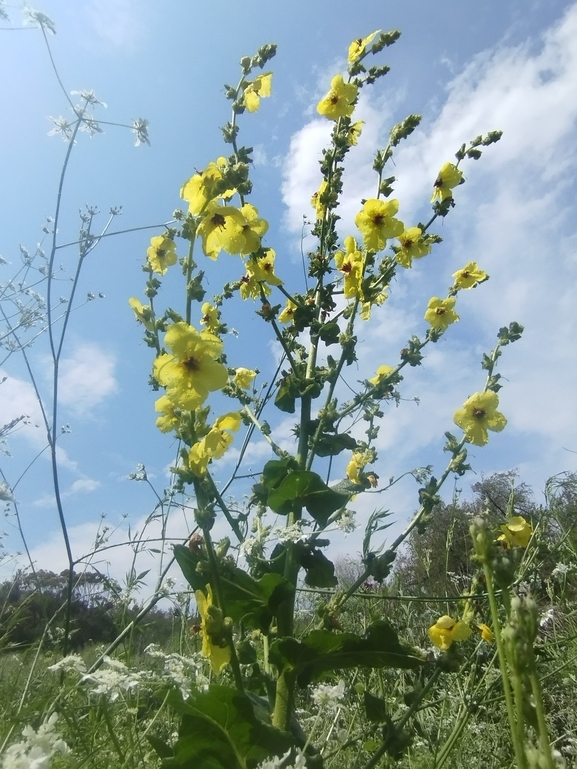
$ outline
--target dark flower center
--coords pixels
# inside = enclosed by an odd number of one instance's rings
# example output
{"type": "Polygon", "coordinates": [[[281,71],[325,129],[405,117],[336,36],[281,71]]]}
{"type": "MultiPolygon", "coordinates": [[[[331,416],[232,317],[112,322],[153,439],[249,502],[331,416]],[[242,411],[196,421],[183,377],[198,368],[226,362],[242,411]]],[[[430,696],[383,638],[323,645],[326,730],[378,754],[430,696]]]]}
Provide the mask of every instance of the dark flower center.
{"type": "Polygon", "coordinates": [[[440,316],[444,315],[446,313],[446,309],[442,307],[438,307],[437,309],[436,307],[435,313],[440,316]]]}
{"type": "Polygon", "coordinates": [[[190,357],[184,360],[182,364],[185,369],[189,372],[194,372],[200,370],[200,366],[198,361],[194,357],[190,357]]]}
{"type": "Polygon", "coordinates": [[[224,216],[218,213],[217,213],[211,218],[211,222],[215,228],[218,227],[222,229],[224,229],[226,225],[226,220],[224,216]]]}
{"type": "Polygon", "coordinates": [[[486,411],[484,409],[480,408],[475,408],[473,411],[473,417],[477,419],[481,419],[486,415],[486,411]]]}

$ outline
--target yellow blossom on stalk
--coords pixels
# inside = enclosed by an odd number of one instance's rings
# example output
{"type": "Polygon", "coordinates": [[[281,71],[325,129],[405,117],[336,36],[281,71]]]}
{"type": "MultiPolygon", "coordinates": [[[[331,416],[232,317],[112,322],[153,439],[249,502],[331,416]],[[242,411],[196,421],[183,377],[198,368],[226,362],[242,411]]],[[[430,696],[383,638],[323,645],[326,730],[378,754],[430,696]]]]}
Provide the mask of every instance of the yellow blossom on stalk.
{"type": "Polygon", "coordinates": [[[442,167],[434,184],[434,190],[431,202],[439,198],[441,202],[447,198],[452,197],[452,189],[464,181],[463,174],[454,164],[447,162],[442,167]]]}
{"type": "Polygon", "coordinates": [[[161,414],[156,421],[156,425],[161,432],[168,433],[177,428],[180,422],[180,418],[175,406],[168,396],[164,395],[155,401],[155,411],[161,414]]]}
{"type": "Polygon", "coordinates": [[[489,643],[493,643],[494,639],[494,635],[490,628],[486,624],[482,623],[477,625],[478,629],[481,631],[481,635],[482,639],[489,643]]]}
{"type": "Polygon", "coordinates": [[[484,446],[488,441],[488,430],[501,431],[507,425],[507,420],[497,409],[499,402],[498,395],[492,391],[486,391],[482,393],[476,393],[469,397],[462,407],[454,413],[454,422],[463,429],[467,441],[478,446],[484,446]]]}
{"type": "Polygon", "coordinates": [[[262,256],[250,259],[247,263],[247,270],[253,274],[258,281],[266,281],[268,284],[276,286],[282,285],[282,281],[275,273],[275,264],[276,252],[271,248],[267,248],[266,253],[262,256]]]}
{"type": "Polygon", "coordinates": [[[437,297],[433,297],[429,301],[427,310],[424,317],[430,324],[433,329],[438,330],[445,331],[449,325],[459,320],[459,317],[453,309],[455,305],[456,301],[453,296],[443,300],[437,297]]]}
{"type": "Polygon", "coordinates": [[[245,218],[239,209],[231,206],[224,206],[212,202],[207,205],[204,218],[197,229],[197,234],[202,238],[203,252],[212,259],[216,259],[222,249],[231,254],[239,254],[246,244],[246,239],[244,228],[247,223],[245,218]]]}
{"type": "Polygon", "coordinates": [[[262,298],[263,296],[269,296],[272,292],[271,288],[265,283],[259,283],[255,278],[253,274],[248,273],[240,279],[240,294],[242,299],[246,300],[250,298],[257,300],[262,298]]]}
{"type": "Polygon", "coordinates": [[[400,235],[404,230],[404,224],[393,216],[398,212],[399,204],[397,199],[385,201],[378,199],[370,199],[364,202],[363,210],[358,213],[355,218],[355,224],[363,236],[364,245],[367,250],[376,252],[382,250],[386,247],[387,239],[400,235]]]}
{"type": "Polygon", "coordinates": [[[220,313],[217,307],[213,306],[210,302],[204,302],[201,308],[202,317],[199,322],[207,328],[205,329],[211,333],[217,331],[220,326],[220,313]]]}
{"type": "Polygon", "coordinates": [[[156,273],[163,275],[167,272],[169,266],[173,265],[177,262],[176,246],[175,242],[170,238],[163,236],[156,236],[151,239],[149,248],[147,250],[147,256],[148,266],[156,273]]]}
{"type": "Polygon", "coordinates": [[[292,300],[288,299],[284,309],[279,313],[277,320],[281,323],[289,323],[293,321],[294,317],[294,312],[297,306],[292,300]]]}
{"type": "Polygon", "coordinates": [[[129,300],[129,304],[135,314],[137,320],[143,324],[148,330],[153,331],[155,327],[152,318],[152,311],[150,305],[144,306],[136,297],[131,297],[129,300]]]}
{"type": "Polygon", "coordinates": [[[437,620],[435,624],[429,628],[428,634],[433,644],[443,651],[448,650],[453,642],[466,640],[471,634],[471,630],[468,624],[464,622],[455,620],[447,615],[443,615],[437,620]]]}
{"type": "Polygon", "coordinates": [[[431,245],[421,241],[422,231],[419,227],[412,227],[402,232],[397,238],[400,244],[400,248],[395,255],[396,260],[401,267],[411,268],[413,258],[421,258],[431,252],[431,245]]]}
{"type": "Polygon", "coordinates": [[[326,209],[326,205],[321,202],[321,197],[326,190],[328,186],[326,180],[321,183],[318,191],[313,194],[311,198],[311,205],[315,210],[317,219],[323,219],[326,209]]]}
{"type": "Polygon", "coordinates": [[[366,48],[380,31],[379,29],[365,38],[359,38],[354,40],[349,47],[348,54],[348,63],[352,64],[358,60],[365,52],[366,48]]]}
{"type": "Polygon", "coordinates": [[[344,276],[344,295],[347,299],[361,297],[361,285],[363,277],[364,265],[364,256],[363,252],[359,251],[355,239],[351,236],[347,236],[344,240],[345,249],[344,253],[340,251],[335,254],[335,263],[337,268],[344,276]]]}
{"type": "Polygon", "coordinates": [[[261,238],[267,231],[269,226],[266,220],[258,217],[258,210],[250,204],[244,204],[240,210],[245,219],[245,223],[242,228],[242,235],[245,241],[238,252],[242,255],[248,255],[258,251],[261,246],[261,238]]]}
{"type": "Polygon", "coordinates": [[[371,299],[370,301],[361,302],[360,318],[364,321],[370,320],[372,308],[374,305],[381,306],[387,300],[388,296],[387,292],[382,291],[371,299]]]}
{"type": "Polygon", "coordinates": [[[336,120],[341,117],[350,117],[354,110],[354,102],[357,98],[358,88],[355,84],[349,83],[345,83],[341,74],[336,74],[331,81],[331,89],[325,97],[321,100],[317,106],[317,112],[331,120],[336,120]]]}
{"type": "Polygon", "coordinates": [[[227,190],[217,193],[219,182],[222,182],[223,176],[223,172],[226,168],[227,162],[224,157],[219,157],[216,162],[209,163],[205,170],[194,174],[182,187],[180,191],[180,196],[189,203],[189,213],[193,215],[197,215],[203,212],[207,204],[217,197],[229,198],[234,194],[235,190],[227,190]]]}
{"type": "Polygon", "coordinates": [[[190,449],[188,461],[190,470],[200,478],[205,474],[209,463],[212,459],[218,459],[222,457],[228,448],[233,442],[232,432],[238,431],[241,421],[240,412],[232,412],[218,418],[208,433],[190,449]]]}
{"type": "Polygon", "coordinates": [[[366,122],[361,120],[351,124],[351,125],[348,131],[347,138],[347,142],[349,146],[355,146],[358,144],[358,140],[362,132],[362,127],[366,122]]]}
{"type": "Polygon", "coordinates": [[[241,367],[236,369],[233,381],[236,385],[242,389],[248,389],[256,376],[256,371],[241,367]]]}
{"type": "Polygon", "coordinates": [[[382,380],[386,378],[396,370],[394,368],[386,365],[383,365],[378,367],[376,375],[372,378],[368,380],[371,385],[376,386],[380,384],[382,380]]]}
{"type": "Polygon", "coordinates": [[[213,604],[213,598],[210,584],[206,584],[206,594],[201,590],[196,590],[195,595],[201,620],[202,650],[203,655],[209,659],[212,670],[215,674],[219,674],[230,661],[231,657],[231,646],[226,642],[225,631],[225,625],[221,610],[213,604]]]}
{"type": "Polygon", "coordinates": [[[271,84],[273,73],[264,73],[259,76],[245,88],[243,100],[244,104],[248,111],[252,113],[257,111],[260,106],[260,99],[271,96],[271,84]]]}
{"type": "Polygon", "coordinates": [[[533,532],[531,525],[526,520],[523,516],[514,516],[508,520],[506,524],[500,526],[502,533],[497,539],[504,542],[508,548],[515,547],[526,547],[528,544],[533,532]]]}
{"type": "Polygon", "coordinates": [[[465,265],[465,267],[454,273],[452,277],[455,279],[454,286],[458,289],[469,289],[488,279],[489,276],[482,270],[481,270],[476,262],[471,261],[465,265]]]}
{"type": "Polygon", "coordinates": [[[165,336],[165,343],[171,352],[162,354],[155,359],[153,366],[154,376],[160,385],[166,388],[168,396],[175,407],[193,411],[206,400],[209,392],[222,389],[228,381],[228,375],[225,366],[216,359],[222,354],[223,342],[216,336],[207,331],[199,332],[187,323],[181,321],[169,326],[165,336]]]}

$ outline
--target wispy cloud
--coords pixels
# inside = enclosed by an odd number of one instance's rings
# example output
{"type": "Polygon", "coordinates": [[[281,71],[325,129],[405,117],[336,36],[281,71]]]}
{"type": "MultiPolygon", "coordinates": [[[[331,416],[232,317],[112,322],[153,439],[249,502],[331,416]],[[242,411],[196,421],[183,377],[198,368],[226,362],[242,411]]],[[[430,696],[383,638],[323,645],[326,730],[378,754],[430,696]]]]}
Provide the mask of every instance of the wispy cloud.
{"type": "Polygon", "coordinates": [[[143,5],[135,0],[90,0],[85,9],[86,16],[90,24],[100,39],[111,48],[130,53],[139,47],[146,35],[146,27],[143,20],[143,5]]]}
{"type": "Polygon", "coordinates": [[[70,408],[77,416],[84,416],[88,414],[106,398],[114,393],[117,389],[117,383],[114,375],[115,363],[114,357],[95,344],[83,344],[75,349],[70,357],[63,359],[60,369],[61,374],[59,390],[61,403],[70,408]]]}

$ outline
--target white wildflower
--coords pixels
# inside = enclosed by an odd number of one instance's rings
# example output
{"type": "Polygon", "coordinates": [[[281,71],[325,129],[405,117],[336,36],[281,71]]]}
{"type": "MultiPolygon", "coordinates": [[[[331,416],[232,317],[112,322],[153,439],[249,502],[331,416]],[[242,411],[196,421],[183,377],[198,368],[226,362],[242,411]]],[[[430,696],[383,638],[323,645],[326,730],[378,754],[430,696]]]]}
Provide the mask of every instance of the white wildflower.
{"type": "Polygon", "coordinates": [[[356,519],[356,514],[353,510],[343,509],[339,517],[336,522],[337,528],[342,531],[347,535],[355,531],[357,526],[356,519]]]}
{"type": "Polygon", "coordinates": [[[65,118],[61,116],[56,118],[49,116],[49,119],[54,123],[54,127],[48,133],[49,136],[56,135],[61,135],[64,141],[71,141],[73,130],[73,125],[65,118]]]}
{"type": "Polygon", "coordinates": [[[318,708],[330,711],[336,710],[343,700],[345,693],[345,683],[342,678],[337,685],[333,686],[321,684],[316,687],[312,690],[312,699],[318,708]]]}
{"type": "Polygon", "coordinates": [[[48,16],[26,5],[24,5],[22,9],[24,17],[24,23],[33,25],[34,26],[38,26],[43,29],[48,29],[52,34],[56,34],[55,24],[48,16]]]}
{"type": "Polygon", "coordinates": [[[558,563],[554,568],[551,573],[551,578],[561,578],[560,581],[562,581],[570,570],[570,565],[562,563],[558,563]]]}
{"type": "Polygon", "coordinates": [[[295,763],[288,765],[284,763],[289,757],[291,753],[290,748],[283,756],[268,759],[258,765],[257,769],[306,769],[306,760],[302,751],[297,749],[296,758],[295,763]]]}
{"type": "Polygon", "coordinates": [[[258,538],[253,537],[249,537],[240,544],[239,549],[240,554],[246,557],[250,557],[256,555],[260,549],[260,542],[258,538]]]}
{"type": "Polygon", "coordinates": [[[303,532],[301,527],[307,523],[306,521],[300,521],[285,527],[275,527],[272,531],[272,536],[277,538],[279,542],[283,543],[287,542],[291,542],[295,543],[301,541],[306,541],[308,537],[303,532]]]}
{"type": "Polygon", "coordinates": [[[71,654],[65,657],[56,663],[48,667],[47,670],[54,672],[58,672],[62,671],[69,672],[73,672],[82,675],[86,673],[86,666],[83,659],[78,655],[71,654]]]}
{"type": "Polygon", "coordinates": [[[555,614],[554,608],[551,607],[545,611],[542,615],[539,620],[539,627],[542,629],[546,629],[553,621],[555,614]]]}
{"type": "Polygon", "coordinates": [[[23,740],[8,747],[3,755],[1,769],[48,769],[52,758],[56,753],[65,754],[70,752],[68,745],[63,741],[55,730],[56,721],[58,717],[54,712],[39,728],[37,732],[30,726],[26,726],[22,731],[23,740]]]}
{"type": "Polygon", "coordinates": [[[148,130],[149,120],[139,118],[132,121],[132,131],[135,135],[135,146],[139,146],[144,143],[150,145],[150,142],[148,134],[148,130]]]}
{"type": "Polygon", "coordinates": [[[77,90],[71,91],[71,95],[77,95],[87,104],[95,106],[101,106],[105,108],[107,107],[107,104],[99,100],[96,96],[94,90],[87,90],[77,90]]]}
{"type": "Polygon", "coordinates": [[[103,666],[92,673],[84,675],[81,680],[83,683],[89,682],[95,685],[92,691],[95,695],[104,695],[112,702],[116,701],[123,692],[129,692],[133,691],[143,683],[147,676],[146,671],[137,671],[131,670],[118,660],[114,660],[105,656],[103,662],[103,666]]]}

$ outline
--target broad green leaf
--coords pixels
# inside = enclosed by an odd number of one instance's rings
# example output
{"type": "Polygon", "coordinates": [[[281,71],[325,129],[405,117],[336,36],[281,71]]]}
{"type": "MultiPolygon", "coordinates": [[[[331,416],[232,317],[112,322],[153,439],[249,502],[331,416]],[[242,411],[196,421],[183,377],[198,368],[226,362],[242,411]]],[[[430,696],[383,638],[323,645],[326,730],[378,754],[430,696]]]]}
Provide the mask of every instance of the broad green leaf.
{"type": "Polygon", "coordinates": [[[314,630],[300,641],[291,637],[279,639],[271,647],[271,660],[280,670],[293,669],[297,671],[299,685],[303,687],[313,680],[318,678],[328,671],[355,668],[359,667],[413,669],[425,664],[426,660],[413,648],[399,641],[397,634],[390,624],[383,619],[370,624],[363,638],[351,633],[336,633],[325,630],[314,630]]]}
{"type": "Polygon", "coordinates": [[[305,583],[312,587],[332,587],[336,586],[338,582],[334,572],[334,564],[317,548],[313,548],[303,543],[298,543],[296,550],[296,557],[301,566],[305,569],[306,573],[305,578],[305,583]]]}
{"type": "Polygon", "coordinates": [[[201,574],[196,568],[200,561],[200,556],[193,552],[188,548],[182,545],[174,545],[173,552],[175,557],[182,571],[185,578],[194,591],[199,590],[205,590],[206,585],[209,580],[208,574],[201,574]]]}
{"type": "Polygon", "coordinates": [[[316,446],[316,454],[321,457],[332,456],[336,455],[346,449],[353,450],[357,448],[357,442],[353,437],[348,434],[343,434],[325,433],[320,436],[316,446]]]}
{"type": "Polygon", "coordinates": [[[333,344],[338,343],[340,334],[340,328],[336,322],[332,321],[321,326],[319,333],[320,337],[327,346],[333,344]]]}
{"type": "Polygon", "coordinates": [[[252,703],[248,696],[234,689],[223,686],[212,685],[207,692],[194,691],[185,703],[175,691],[169,698],[170,705],[182,715],[178,739],[174,747],[174,756],[163,760],[162,765],[165,769],[241,769],[253,769],[269,757],[278,756],[287,751],[293,744],[292,738],[287,734],[265,723],[257,717],[252,703]]]}
{"type": "Polygon", "coordinates": [[[268,505],[277,513],[286,515],[298,507],[304,506],[312,517],[324,527],[330,515],[347,503],[349,497],[333,490],[324,483],[318,474],[310,471],[301,471],[292,473],[285,477],[277,487],[270,492],[268,499],[268,505]]]}
{"type": "Polygon", "coordinates": [[[383,700],[373,695],[368,691],[364,691],[364,701],[365,709],[368,720],[372,722],[383,723],[387,720],[388,716],[386,710],[386,704],[383,700]]]}

